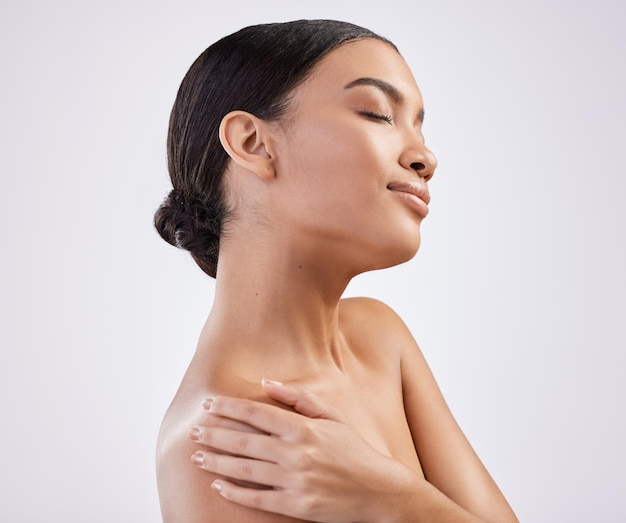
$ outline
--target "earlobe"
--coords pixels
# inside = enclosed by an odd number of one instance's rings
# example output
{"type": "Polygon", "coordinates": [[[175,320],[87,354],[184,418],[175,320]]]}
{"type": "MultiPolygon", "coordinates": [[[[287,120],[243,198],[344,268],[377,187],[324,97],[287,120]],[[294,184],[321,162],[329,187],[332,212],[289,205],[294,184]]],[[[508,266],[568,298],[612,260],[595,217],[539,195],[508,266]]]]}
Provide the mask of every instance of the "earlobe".
{"type": "Polygon", "coordinates": [[[233,162],[264,179],[274,178],[275,173],[267,126],[266,122],[247,112],[238,110],[228,113],[222,120],[219,131],[219,137],[222,145],[233,162]]]}

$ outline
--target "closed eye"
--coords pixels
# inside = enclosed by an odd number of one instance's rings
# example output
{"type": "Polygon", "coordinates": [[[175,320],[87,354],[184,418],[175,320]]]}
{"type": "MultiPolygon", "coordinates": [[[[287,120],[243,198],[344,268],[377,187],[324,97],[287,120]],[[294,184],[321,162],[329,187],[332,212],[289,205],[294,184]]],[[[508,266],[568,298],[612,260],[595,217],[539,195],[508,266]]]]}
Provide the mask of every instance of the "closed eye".
{"type": "Polygon", "coordinates": [[[389,124],[393,123],[392,122],[392,117],[393,116],[380,113],[378,113],[370,111],[360,111],[359,114],[360,114],[374,120],[383,121],[384,121],[389,124]]]}

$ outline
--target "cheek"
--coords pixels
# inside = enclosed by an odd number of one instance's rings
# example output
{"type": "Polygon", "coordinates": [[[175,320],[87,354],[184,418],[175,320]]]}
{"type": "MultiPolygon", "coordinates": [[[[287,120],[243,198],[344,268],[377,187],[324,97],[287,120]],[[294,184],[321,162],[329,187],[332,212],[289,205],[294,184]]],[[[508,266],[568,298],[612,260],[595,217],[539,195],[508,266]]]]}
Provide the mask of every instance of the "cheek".
{"type": "Polygon", "coordinates": [[[281,192],[282,204],[293,223],[305,224],[330,233],[336,229],[344,233],[348,230],[360,237],[364,231],[374,232],[381,227],[389,226],[389,201],[386,188],[393,170],[392,153],[393,147],[377,127],[370,128],[359,123],[351,125],[335,120],[331,126],[309,120],[306,125],[293,130],[286,138],[280,169],[284,176],[281,192]]]}
{"type": "Polygon", "coordinates": [[[306,131],[296,138],[298,145],[290,145],[290,171],[297,183],[312,187],[319,186],[327,193],[332,190],[358,190],[359,186],[373,187],[381,184],[389,166],[389,155],[380,140],[358,128],[331,126],[311,126],[306,127],[306,131]]]}

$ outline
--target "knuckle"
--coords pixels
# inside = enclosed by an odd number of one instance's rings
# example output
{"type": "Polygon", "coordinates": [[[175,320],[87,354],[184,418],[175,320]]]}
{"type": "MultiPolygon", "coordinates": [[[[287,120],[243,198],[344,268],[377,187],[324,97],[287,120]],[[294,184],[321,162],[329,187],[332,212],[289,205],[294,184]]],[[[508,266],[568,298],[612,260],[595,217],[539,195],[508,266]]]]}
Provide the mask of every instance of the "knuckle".
{"type": "Polygon", "coordinates": [[[249,480],[252,476],[252,468],[250,464],[247,460],[239,460],[235,466],[234,470],[236,479],[249,480]]]}
{"type": "Polygon", "coordinates": [[[309,419],[305,419],[300,426],[299,435],[301,441],[310,441],[314,436],[316,431],[313,425],[313,420],[309,419]]]}
{"type": "Polygon", "coordinates": [[[251,419],[255,417],[257,413],[258,410],[255,404],[251,402],[245,402],[241,407],[241,411],[245,419],[251,419]]]}
{"type": "Polygon", "coordinates": [[[304,481],[306,480],[306,473],[317,470],[318,462],[317,453],[314,448],[303,446],[298,446],[292,450],[295,450],[288,457],[289,468],[298,472],[297,479],[304,481]]]}
{"type": "Polygon", "coordinates": [[[305,398],[310,399],[315,399],[316,397],[312,390],[305,386],[304,385],[300,391],[300,395],[305,398]]]}
{"type": "Polygon", "coordinates": [[[239,434],[232,437],[231,441],[232,449],[235,453],[240,454],[244,454],[247,449],[249,445],[249,441],[247,435],[239,434]]]}
{"type": "Polygon", "coordinates": [[[301,453],[299,447],[293,446],[286,450],[283,456],[282,460],[285,464],[286,468],[291,471],[299,471],[301,464],[301,453]]]}
{"type": "Polygon", "coordinates": [[[291,490],[295,493],[297,493],[298,499],[303,499],[303,497],[307,496],[310,490],[311,486],[308,474],[301,473],[292,479],[292,483],[290,486],[291,490]]]}
{"type": "Polygon", "coordinates": [[[302,450],[300,457],[301,468],[305,470],[309,470],[315,467],[316,461],[316,454],[315,449],[308,447],[302,450]]]}

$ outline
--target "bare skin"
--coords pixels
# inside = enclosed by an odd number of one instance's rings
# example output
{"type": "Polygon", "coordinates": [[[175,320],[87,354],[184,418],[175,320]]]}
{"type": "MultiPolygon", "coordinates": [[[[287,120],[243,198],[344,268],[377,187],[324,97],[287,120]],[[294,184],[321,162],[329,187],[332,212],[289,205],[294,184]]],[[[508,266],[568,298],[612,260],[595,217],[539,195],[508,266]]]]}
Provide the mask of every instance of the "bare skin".
{"type": "Polygon", "coordinates": [[[283,123],[269,124],[239,110],[223,119],[220,138],[231,159],[227,173],[228,194],[236,214],[221,244],[214,305],[199,340],[197,351],[163,422],[158,443],[157,472],[164,522],[397,521],[516,521],[515,516],[455,422],[411,334],[394,312],[378,301],[340,298],[351,278],[364,271],[388,267],[411,259],[420,245],[420,224],[427,213],[427,185],[437,165],[421,134],[423,107],[420,92],[404,60],[386,43],[367,39],[342,45],[323,59],[312,76],[295,90],[289,113],[283,123]],[[265,376],[282,381],[285,385],[260,384],[265,376]],[[276,487],[272,490],[246,488],[250,483],[276,487]],[[214,398],[208,412],[199,406],[208,398],[214,398]],[[307,416],[290,412],[289,405],[307,416]]]}

